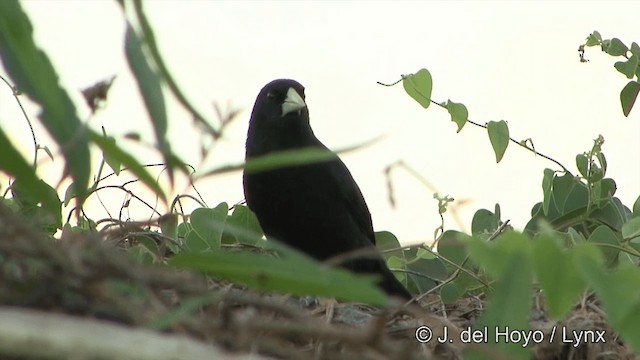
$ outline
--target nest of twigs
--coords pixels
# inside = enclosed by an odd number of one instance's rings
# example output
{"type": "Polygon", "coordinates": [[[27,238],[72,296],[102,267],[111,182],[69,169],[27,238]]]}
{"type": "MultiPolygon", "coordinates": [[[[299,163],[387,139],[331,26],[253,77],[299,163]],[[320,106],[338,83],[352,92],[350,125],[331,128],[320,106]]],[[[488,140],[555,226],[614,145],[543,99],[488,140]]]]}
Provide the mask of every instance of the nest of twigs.
{"type": "MultiPolygon", "coordinates": [[[[485,306],[482,298],[466,298],[445,307],[434,294],[421,300],[420,304],[402,305],[382,310],[359,304],[341,304],[325,299],[301,299],[280,295],[257,293],[232,284],[174,268],[140,264],[119,247],[110,245],[98,234],[73,236],[57,242],[37,231],[0,204],[0,358],[15,359],[209,359],[217,358],[234,359],[418,359],[459,359],[465,347],[471,347],[491,358],[509,358],[485,344],[464,344],[458,341],[442,344],[433,341],[422,343],[416,340],[416,329],[421,326],[431,327],[435,339],[447,326],[450,338],[474,322],[485,306]]],[[[603,344],[585,343],[578,347],[560,343],[534,345],[534,357],[540,359],[629,359],[634,357],[614,336],[596,305],[583,304],[562,324],[571,329],[607,329],[607,342],[603,344]]],[[[555,323],[549,322],[540,304],[532,313],[532,328],[548,331],[555,323]]]]}

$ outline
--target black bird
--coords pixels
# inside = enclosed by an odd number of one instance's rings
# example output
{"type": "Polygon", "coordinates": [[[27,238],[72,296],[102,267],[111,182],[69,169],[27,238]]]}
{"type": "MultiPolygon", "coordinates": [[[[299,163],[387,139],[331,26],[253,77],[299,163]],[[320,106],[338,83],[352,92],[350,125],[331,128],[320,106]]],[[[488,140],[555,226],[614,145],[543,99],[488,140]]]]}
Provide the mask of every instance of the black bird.
{"type": "MultiPolygon", "coordinates": [[[[279,168],[260,172],[243,172],[243,183],[247,206],[255,213],[266,236],[279,240],[321,261],[340,254],[360,249],[372,249],[372,255],[346,261],[340,265],[356,272],[378,274],[381,278],[379,286],[390,295],[410,299],[411,295],[389,270],[381,256],[375,253],[375,240],[371,216],[362,194],[348,169],[334,153],[329,161],[325,161],[279,168]]],[[[304,86],[294,80],[280,79],[268,83],[258,94],[251,116],[246,145],[246,160],[275,152],[307,148],[317,148],[329,151],[315,136],[309,124],[309,112],[305,102],[304,86]]]]}

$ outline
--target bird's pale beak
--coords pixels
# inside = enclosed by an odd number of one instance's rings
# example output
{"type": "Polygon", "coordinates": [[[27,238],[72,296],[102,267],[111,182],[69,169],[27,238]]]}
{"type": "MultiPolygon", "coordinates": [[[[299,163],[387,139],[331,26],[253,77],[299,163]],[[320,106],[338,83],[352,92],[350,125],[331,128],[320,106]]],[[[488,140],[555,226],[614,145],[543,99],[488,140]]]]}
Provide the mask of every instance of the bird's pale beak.
{"type": "Polygon", "coordinates": [[[291,87],[287,90],[287,95],[283,104],[282,105],[282,117],[292,112],[297,111],[307,106],[304,100],[298,93],[295,89],[291,87]]]}

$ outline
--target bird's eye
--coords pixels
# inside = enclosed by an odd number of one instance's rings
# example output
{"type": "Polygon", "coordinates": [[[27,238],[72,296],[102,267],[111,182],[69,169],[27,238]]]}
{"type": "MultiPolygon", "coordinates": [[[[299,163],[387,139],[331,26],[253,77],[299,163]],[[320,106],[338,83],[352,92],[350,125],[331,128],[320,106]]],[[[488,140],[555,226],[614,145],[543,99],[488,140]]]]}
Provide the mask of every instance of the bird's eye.
{"type": "Polygon", "coordinates": [[[267,94],[267,98],[272,101],[276,99],[276,94],[272,92],[268,92],[267,94]]]}

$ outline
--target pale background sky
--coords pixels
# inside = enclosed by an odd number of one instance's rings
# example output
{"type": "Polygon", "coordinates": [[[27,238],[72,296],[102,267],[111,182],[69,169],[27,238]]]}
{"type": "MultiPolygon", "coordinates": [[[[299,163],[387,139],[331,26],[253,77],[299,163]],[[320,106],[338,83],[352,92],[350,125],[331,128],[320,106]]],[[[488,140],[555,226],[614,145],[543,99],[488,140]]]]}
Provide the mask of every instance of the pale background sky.
{"type": "MultiPolygon", "coordinates": [[[[401,85],[391,88],[376,85],[376,81],[395,82],[400,76],[427,67],[434,79],[433,100],[462,102],[468,107],[471,120],[482,123],[492,120],[507,120],[513,137],[519,139],[532,138],[537,150],[558,160],[575,172],[575,155],[588,150],[599,133],[605,137],[604,151],[609,163],[608,176],[616,180],[621,201],[629,207],[640,193],[640,108],[634,109],[628,119],[622,115],[618,94],[628,80],[613,68],[616,59],[595,48],[587,48],[588,64],[579,63],[577,48],[591,31],[597,30],[606,38],[617,37],[627,44],[640,41],[637,18],[640,2],[516,2],[498,1],[404,2],[326,1],[304,2],[228,2],[202,1],[146,1],[145,7],[166,62],[185,93],[207,117],[214,119],[212,101],[243,110],[205,164],[199,164],[198,134],[193,130],[191,118],[169,97],[170,140],[175,151],[203,172],[220,165],[242,161],[248,120],[255,97],[264,84],[278,77],[298,79],[305,87],[314,133],[331,148],[347,147],[385,134],[385,139],[373,146],[341,156],[364,192],[377,230],[392,230],[404,244],[432,240],[433,231],[440,221],[431,192],[402,170],[394,174],[397,207],[393,210],[388,203],[383,167],[397,160],[404,160],[432,183],[438,192],[469,201],[461,210],[461,225],[446,215],[444,227],[469,229],[472,215],[479,208],[493,209],[495,203],[501,203],[503,219],[510,219],[515,228],[524,228],[532,206],[541,199],[542,170],[555,165],[511,144],[502,162],[497,165],[485,131],[468,125],[457,135],[446,111],[434,106],[425,111],[404,93],[401,85]]],[[[84,120],[89,114],[77,90],[116,74],[108,106],[89,121],[95,127],[103,126],[113,136],[137,130],[150,143],[153,137],[147,116],[123,54],[124,20],[116,1],[26,1],[22,3],[35,26],[36,42],[50,55],[64,85],[72,95],[84,120]]],[[[9,91],[3,87],[0,91],[0,125],[7,130],[28,159],[32,158],[29,132],[9,91]]],[[[243,198],[240,172],[196,184],[210,207],[224,201],[235,203],[243,198]]],[[[115,216],[123,199],[122,192],[103,193],[102,198],[115,216]]],[[[158,156],[123,142],[144,163],[158,162],[158,156]]],[[[52,163],[41,155],[41,175],[51,174],[62,163],[59,159],[52,163]]],[[[40,127],[37,134],[41,143],[54,146],[40,127]]],[[[96,206],[89,216],[103,218],[105,213],[96,206]]],[[[24,100],[33,119],[39,110],[24,100]]],[[[131,214],[140,220],[149,215],[149,211],[131,214]]]]}

